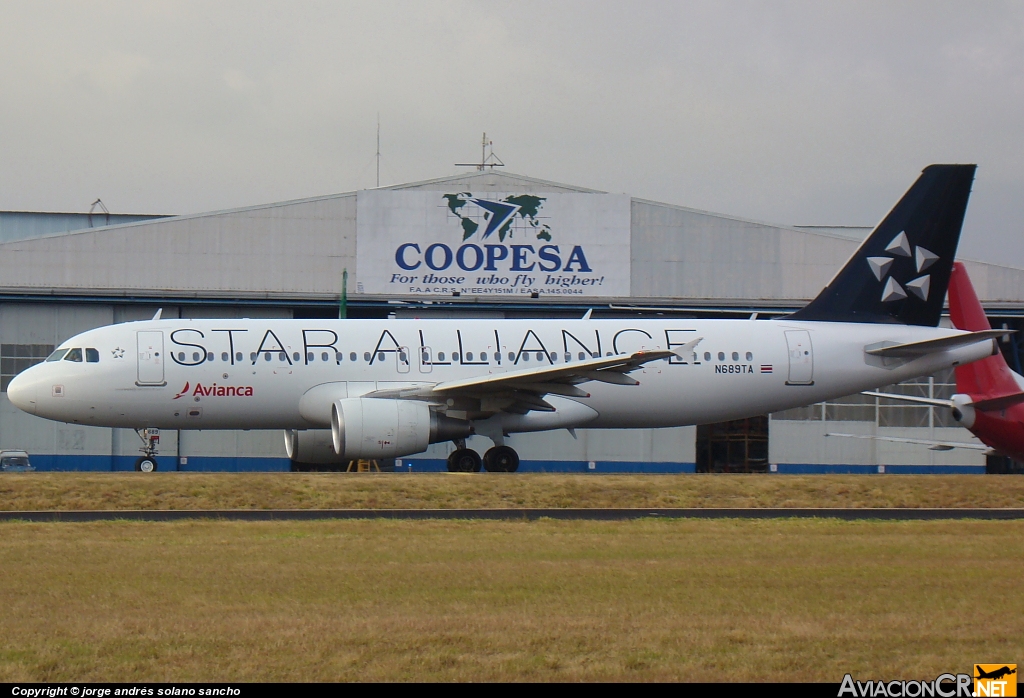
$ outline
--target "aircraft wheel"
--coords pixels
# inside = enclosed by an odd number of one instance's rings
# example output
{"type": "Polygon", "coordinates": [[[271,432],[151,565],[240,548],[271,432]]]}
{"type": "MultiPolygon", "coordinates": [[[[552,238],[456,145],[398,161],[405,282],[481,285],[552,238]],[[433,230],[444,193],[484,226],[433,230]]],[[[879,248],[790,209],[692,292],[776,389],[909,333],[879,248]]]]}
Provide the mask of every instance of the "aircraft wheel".
{"type": "Polygon", "coordinates": [[[448,456],[447,463],[449,472],[479,472],[481,469],[481,457],[476,451],[466,448],[461,449],[457,449],[448,456]]]}
{"type": "Polygon", "coordinates": [[[156,458],[152,457],[144,456],[137,459],[135,466],[135,470],[141,472],[150,473],[156,471],[158,467],[156,458]]]}
{"type": "Polygon", "coordinates": [[[490,449],[484,454],[483,465],[488,472],[514,472],[518,469],[520,460],[516,451],[510,447],[506,446],[498,446],[490,449]]]}

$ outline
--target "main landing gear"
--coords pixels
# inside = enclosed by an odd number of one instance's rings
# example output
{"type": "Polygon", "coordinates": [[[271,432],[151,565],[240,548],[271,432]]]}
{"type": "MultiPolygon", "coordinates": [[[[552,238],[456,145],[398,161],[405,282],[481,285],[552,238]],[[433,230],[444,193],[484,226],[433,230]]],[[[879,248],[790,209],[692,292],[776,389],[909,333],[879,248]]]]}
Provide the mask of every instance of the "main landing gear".
{"type": "Polygon", "coordinates": [[[447,463],[449,472],[479,472],[482,467],[489,472],[514,472],[518,469],[520,460],[516,451],[508,446],[496,446],[486,451],[482,459],[478,453],[474,450],[466,448],[464,439],[455,441],[457,449],[448,456],[447,463]]]}
{"type": "Polygon", "coordinates": [[[151,473],[156,471],[158,467],[156,456],[160,439],[160,434],[159,429],[153,428],[135,430],[144,445],[140,450],[144,455],[136,460],[135,465],[135,470],[139,472],[151,473]]]}

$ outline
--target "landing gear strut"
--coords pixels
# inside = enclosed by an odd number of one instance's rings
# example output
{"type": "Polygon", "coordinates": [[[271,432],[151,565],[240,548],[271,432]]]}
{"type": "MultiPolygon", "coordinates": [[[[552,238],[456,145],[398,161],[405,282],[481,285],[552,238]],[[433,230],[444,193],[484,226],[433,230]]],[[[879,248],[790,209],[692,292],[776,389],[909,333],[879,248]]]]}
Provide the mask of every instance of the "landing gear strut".
{"type": "Polygon", "coordinates": [[[158,470],[158,464],[155,456],[158,451],[158,447],[160,439],[160,433],[159,429],[153,428],[138,429],[136,432],[143,442],[143,447],[139,449],[144,455],[136,460],[135,467],[136,471],[149,473],[158,470]]]}
{"type": "Polygon", "coordinates": [[[502,445],[503,446],[496,446],[486,451],[483,457],[483,466],[489,472],[514,472],[518,469],[520,460],[516,451],[510,447],[502,445]]]}

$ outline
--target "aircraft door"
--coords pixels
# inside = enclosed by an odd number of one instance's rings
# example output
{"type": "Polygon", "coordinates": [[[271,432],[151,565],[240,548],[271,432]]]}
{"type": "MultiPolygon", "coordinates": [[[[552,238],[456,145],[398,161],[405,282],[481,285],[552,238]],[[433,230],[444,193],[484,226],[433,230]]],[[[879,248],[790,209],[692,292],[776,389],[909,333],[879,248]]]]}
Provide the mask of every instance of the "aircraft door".
{"type": "Polygon", "coordinates": [[[137,331],[137,385],[144,385],[161,386],[166,384],[164,377],[164,366],[163,333],[159,331],[137,331]]]}
{"type": "Polygon", "coordinates": [[[786,385],[813,385],[813,352],[809,332],[805,330],[792,330],[785,332],[788,351],[789,375],[786,385]]]}
{"type": "Polygon", "coordinates": [[[419,349],[419,371],[422,373],[432,373],[432,361],[433,357],[431,347],[421,346],[419,349]]]}
{"type": "Polygon", "coordinates": [[[411,358],[409,348],[404,346],[399,348],[396,352],[397,372],[400,374],[406,374],[410,372],[411,364],[411,358]]]}

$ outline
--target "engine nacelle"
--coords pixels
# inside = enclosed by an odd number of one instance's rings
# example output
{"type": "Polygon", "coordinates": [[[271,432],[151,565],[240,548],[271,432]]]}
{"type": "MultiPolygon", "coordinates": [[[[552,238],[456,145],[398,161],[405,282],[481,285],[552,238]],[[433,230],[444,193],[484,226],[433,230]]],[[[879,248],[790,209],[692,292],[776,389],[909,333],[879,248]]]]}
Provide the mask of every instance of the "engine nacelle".
{"type": "Polygon", "coordinates": [[[333,450],[343,459],[369,458],[373,459],[401,457],[425,451],[430,443],[466,437],[474,432],[469,421],[454,419],[432,411],[426,403],[413,400],[366,398],[338,399],[332,406],[331,425],[333,450]]]}
{"type": "Polygon", "coordinates": [[[314,430],[285,430],[284,435],[286,452],[289,459],[298,463],[311,464],[336,464],[344,462],[343,458],[336,453],[333,446],[333,438],[332,431],[328,429],[316,429],[314,430]]]}
{"type": "Polygon", "coordinates": [[[976,417],[976,413],[971,396],[964,394],[954,394],[951,400],[953,404],[952,409],[952,415],[955,420],[967,429],[971,429],[975,423],[976,417]]]}

